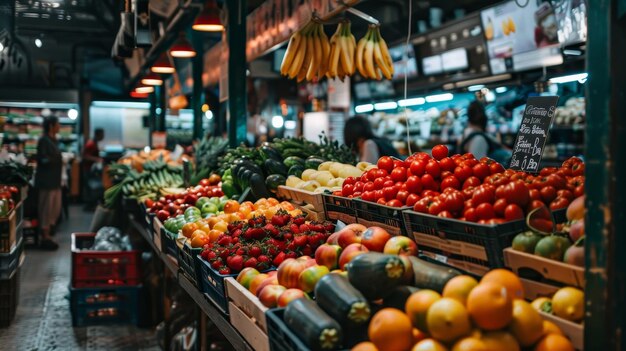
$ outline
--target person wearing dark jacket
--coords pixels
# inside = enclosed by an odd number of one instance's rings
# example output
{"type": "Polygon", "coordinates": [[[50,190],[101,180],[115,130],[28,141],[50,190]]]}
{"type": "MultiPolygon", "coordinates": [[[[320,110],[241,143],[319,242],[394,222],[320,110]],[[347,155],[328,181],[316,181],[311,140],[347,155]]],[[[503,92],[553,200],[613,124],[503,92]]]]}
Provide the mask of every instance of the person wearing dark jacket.
{"type": "Polygon", "coordinates": [[[399,157],[400,155],[389,140],[383,138],[375,137],[370,123],[366,116],[356,116],[347,120],[344,129],[344,141],[346,145],[350,147],[358,153],[360,161],[376,164],[378,160],[381,156],[388,156],[399,157]]]}
{"type": "Polygon", "coordinates": [[[35,177],[35,186],[38,190],[38,215],[41,237],[40,244],[43,249],[54,250],[58,249],[58,244],[51,239],[51,227],[55,225],[60,214],[62,203],[62,192],[61,188],[62,168],[63,164],[61,152],[57,144],[56,135],[60,128],[59,120],[55,117],[49,117],[44,120],[43,125],[44,135],[38,140],[37,151],[37,165],[35,177]]]}

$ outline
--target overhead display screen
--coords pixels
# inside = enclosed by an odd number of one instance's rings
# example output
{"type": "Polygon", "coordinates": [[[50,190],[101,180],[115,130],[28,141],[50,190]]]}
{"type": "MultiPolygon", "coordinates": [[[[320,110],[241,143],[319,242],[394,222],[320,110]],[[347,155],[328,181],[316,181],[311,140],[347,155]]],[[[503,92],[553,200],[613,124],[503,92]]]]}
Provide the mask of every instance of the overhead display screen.
{"type": "Polygon", "coordinates": [[[417,66],[417,62],[415,57],[415,53],[412,45],[408,45],[408,51],[406,45],[398,45],[389,48],[389,52],[393,62],[394,72],[393,80],[400,79],[405,77],[412,78],[417,77],[418,73],[417,66]],[[406,61],[405,58],[405,52],[406,54],[406,61]]]}
{"type": "Polygon", "coordinates": [[[438,74],[443,72],[443,66],[442,59],[440,55],[431,56],[423,58],[422,63],[422,70],[425,75],[431,75],[438,74]]]}
{"type": "Polygon", "coordinates": [[[441,54],[441,59],[444,72],[451,72],[463,70],[469,68],[467,52],[465,48],[460,48],[445,52],[441,54]]]}
{"type": "Polygon", "coordinates": [[[587,5],[585,0],[554,0],[552,1],[555,11],[556,18],[558,25],[558,36],[559,42],[565,46],[577,44],[585,42],[587,38],[587,5]]]}

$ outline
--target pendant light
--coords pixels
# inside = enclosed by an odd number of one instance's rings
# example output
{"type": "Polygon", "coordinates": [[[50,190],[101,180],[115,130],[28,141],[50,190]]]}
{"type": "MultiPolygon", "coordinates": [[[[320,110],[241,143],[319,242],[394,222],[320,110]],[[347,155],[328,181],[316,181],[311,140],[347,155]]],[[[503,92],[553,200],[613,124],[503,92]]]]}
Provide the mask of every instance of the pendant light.
{"type": "Polygon", "coordinates": [[[170,55],[177,58],[191,58],[196,56],[196,52],[186,38],[184,32],[180,32],[179,36],[175,43],[172,46],[169,51],[170,55]]]}
{"type": "Polygon", "coordinates": [[[148,86],[160,86],[163,84],[163,80],[159,75],[152,73],[150,73],[141,79],[141,83],[148,86]]]}
{"type": "Polygon", "coordinates": [[[193,30],[205,32],[220,32],[224,30],[224,27],[221,22],[220,17],[220,11],[217,5],[215,0],[208,0],[200,13],[195,20],[192,26],[193,30]]]}
{"type": "Polygon", "coordinates": [[[142,84],[140,84],[135,88],[135,92],[138,93],[143,93],[145,94],[154,92],[154,88],[155,87],[142,84]]]}
{"type": "Polygon", "coordinates": [[[154,63],[150,70],[154,73],[163,74],[171,74],[175,72],[175,69],[170,62],[169,58],[166,53],[163,53],[158,59],[155,64],[154,63]]]}

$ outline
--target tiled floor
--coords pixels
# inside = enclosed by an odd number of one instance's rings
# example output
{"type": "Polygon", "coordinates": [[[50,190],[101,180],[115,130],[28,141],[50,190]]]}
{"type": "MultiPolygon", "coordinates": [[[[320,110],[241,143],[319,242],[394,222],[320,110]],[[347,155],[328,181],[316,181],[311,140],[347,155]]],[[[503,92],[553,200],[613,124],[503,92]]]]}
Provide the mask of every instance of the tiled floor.
{"type": "Polygon", "coordinates": [[[60,245],[59,251],[49,252],[33,249],[27,249],[26,258],[20,273],[20,300],[15,319],[9,328],[0,330],[0,350],[23,350],[27,351],[60,350],[159,350],[155,336],[154,330],[137,328],[133,326],[100,326],[73,328],[71,322],[71,316],[69,308],[69,293],[68,289],[71,273],[70,232],[87,230],[91,222],[91,213],[83,212],[79,206],[71,206],[70,211],[70,219],[62,223],[55,238],[60,245]]]}

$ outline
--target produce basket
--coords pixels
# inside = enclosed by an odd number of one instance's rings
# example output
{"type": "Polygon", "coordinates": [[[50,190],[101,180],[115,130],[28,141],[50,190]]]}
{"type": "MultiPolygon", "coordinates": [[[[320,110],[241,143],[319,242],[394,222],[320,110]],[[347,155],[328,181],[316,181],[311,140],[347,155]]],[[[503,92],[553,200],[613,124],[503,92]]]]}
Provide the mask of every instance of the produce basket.
{"type": "Polygon", "coordinates": [[[324,211],[323,199],[322,198],[322,193],[317,193],[309,191],[294,188],[280,185],[278,188],[277,195],[280,198],[288,199],[295,203],[299,205],[312,205],[315,211],[318,212],[324,211]]]}
{"type": "Polygon", "coordinates": [[[19,268],[14,271],[8,279],[0,280],[0,328],[5,328],[10,325],[15,316],[19,301],[20,279],[20,271],[19,268]]]}
{"type": "Polygon", "coordinates": [[[96,233],[72,233],[71,245],[72,255],[72,287],[78,288],[95,287],[124,286],[135,286],[140,284],[141,280],[141,252],[137,250],[125,251],[94,251],[89,249],[93,244],[96,233]]]}
{"type": "Polygon", "coordinates": [[[22,258],[23,247],[24,243],[22,238],[20,238],[17,245],[14,247],[10,253],[4,253],[0,254],[0,280],[9,279],[18,268],[20,261],[22,258]]]}
{"type": "MultiPolygon", "coordinates": [[[[236,281],[235,278],[225,278],[226,294],[231,304],[229,307],[233,306],[249,317],[260,328],[263,333],[267,333],[267,325],[265,312],[269,309],[263,305],[257,297],[236,281]]],[[[232,307],[231,310],[231,317],[232,315],[232,307]]]]}
{"type": "Polygon", "coordinates": [[[236,277],[238,274],[223,275],[219,274],[216,270],[212,268],[208,262],[198,255],[197,259],[200,265],[199,269],[200,273],[198,277],[199,282],[199,287],[204,294],[211,300],[222,313],[228,315],[228,300],[227,298],[224,280],[229,277],[236,277]]]}
{"type": "Polygon", "coordinates": [[[177,234],[168,231],[165,227],[161,226],[160,234],[161,240],[161,249],[163,253],[165,253],[173,258],[178,262],[178,247],[176,241],[177,234]]]}
{"type": "Polygon", "coordinates": [[[17,229],[21,224],[23,217],[23,204],[24,203],[20,202],[9,212],[7,217],[0,218],[0,252],[5,253],[11,252],[18,240],[17,229]]]}
{"type": "Polygon", "coordinates": [[[139,318],[140,297],[142,286],[135,286],[133,287],[120,287],[109,289],[70,288],[70,304],[73,326],[99,325],[102,324],[120,324],[125,323],[137,325],[139,318]]]}
{"type": "Polygon", "coordinates": [[[305,351],[310,349],[286,326],[283,320],[285,309],[283,308],[276,309],[271,309],[266,312],[267,330],[269,341],[271,351],[305,351]]]}
{"type": "Polygon", "coordinates": [[[585,286],[584,267],[577,266],[531,254],[508,248],[504,250],[504,257],[506,266],[508,267],[520,277],[542,282],[561,284],[577,287],[584,289],[585,286]]]}
{"type": "Polygon", "coordinates": [[[331,221],[335,221],[339,220],[345,223],[354,223],[356,220],[356,211],[355,206],[353,199],[345,197],[338,196],[330,194],[322,194],[323,204],[325,216],[326,220],[331,221]]]}
{"type": "Polygon", "coordinates": [[[198,282],[197,273],[200,271],[197,268],[200,253],[202,252],[202,248],[192,248],[187,241],[182,246],[182,248],[177,246],[178,252],[178,263],[182,271],[195,286],[198,286],[198,282]]]}
{"type": "Polygon", "coordinates": [[[357,223],[361,224],[367,227],[376,226],[383,228],[391,235],[406,235],[406,228],[404,224],[404,218],[402,214],[404,210],[410,209],[410,207],[402,207],[402,208],[387,206],[358,199],[352,199],[356,210],[357,223]]]}

